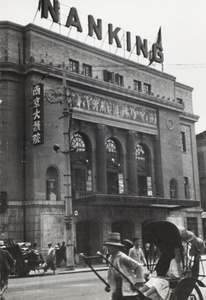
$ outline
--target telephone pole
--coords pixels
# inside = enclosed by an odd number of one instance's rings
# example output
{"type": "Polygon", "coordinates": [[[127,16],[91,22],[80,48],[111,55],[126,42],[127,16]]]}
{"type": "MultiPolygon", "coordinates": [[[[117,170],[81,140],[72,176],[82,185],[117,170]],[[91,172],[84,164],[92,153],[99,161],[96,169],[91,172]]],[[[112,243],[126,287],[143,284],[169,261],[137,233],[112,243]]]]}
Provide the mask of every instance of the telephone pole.
{"type": "Polygon", "coordinates": [[[62,117],[64,121],[64,149],[63,153],[65,154],[65,168],[66,172],[65,177],[65,215],[64,220],[65,218],[66,232],[66,267],[69,271],[75,269],[74,258],[74,249],[73,226],[73,222],[72,199],[71,176],[71,171],[70,150],[71,152],[70,145],[70,140],[71,120],[71,116],[72,112],[71,105],[67,100],[66,73],[64,63],[63,66],[63,112],[62,117]]]}

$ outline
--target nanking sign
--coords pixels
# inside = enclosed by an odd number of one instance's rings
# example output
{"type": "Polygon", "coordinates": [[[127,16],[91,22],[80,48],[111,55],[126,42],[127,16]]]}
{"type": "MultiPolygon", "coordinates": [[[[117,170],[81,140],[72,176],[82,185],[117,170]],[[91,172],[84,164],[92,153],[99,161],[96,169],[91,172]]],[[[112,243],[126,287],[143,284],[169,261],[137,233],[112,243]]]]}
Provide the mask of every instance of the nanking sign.
{"type": "MultiPolygon", "coordinates": [[[[136,53],[138,56],[142,53],[144,57],[149,59],[149,65],[155,62],[159,63],[163,63],[164,58],[162,44],[161,31],[160,27],[158,34],[157,41],[152,45],[152,49],[148,52],[148,41],[145,39],[142,40],[140,36],[135,36],[135,43],[136,53]]],[[[50,0],[39,0],[39,5],[38,9],[41,10],[41,18],[48,18],[49,12],[52,18],[53,22],[60,24],[60,5],[58,0],[53,0],[53,6],[50,0]]],[[[100,19],[95,20],[93,16],[89,14],[88,19],[88,35],[91,37],[96,36],[98,40],[102,40],[102,20],[100,19]]],[[[69,12],[65,25],[65,27],[76,27],[78,32],[83,32],[82,25],[76,8],[72,7],[69,12]]],[[[122,49],[122,44],[118,35],[121,29],[120,27],[113,28],[113,26],[110,22],[108,25],[108,42],[111,46],[114,40],[117,47],[122,49]]],[[[131,52],[132,48],[132,41],[131,34],[128,30],[126,33],[126,51],[131,52]]]]}

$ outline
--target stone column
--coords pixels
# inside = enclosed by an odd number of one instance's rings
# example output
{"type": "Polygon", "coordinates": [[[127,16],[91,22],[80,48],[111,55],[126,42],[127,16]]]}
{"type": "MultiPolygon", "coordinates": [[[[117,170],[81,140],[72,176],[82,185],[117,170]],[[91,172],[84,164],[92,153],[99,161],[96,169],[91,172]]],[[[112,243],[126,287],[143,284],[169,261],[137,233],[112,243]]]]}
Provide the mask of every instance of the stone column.
{"type": "Polygon", "coordinates": [[[105,125],[98,124],[97,128],[96,129],[96,162],[97,170],[96,168],[97,180],[97,191],[101,193],[106,194],[107,192],[107,185],[106,166],[106,161],[105,142],[105,134],[104,134],[106,127],[105,125]]]}
{"type": "Polygon", "coordinates": [[[162,169],[161,151],[161,148],[159,136],[155,136],[154,145],[154,154],[155,152],[154,160],[155,178],[155,186],[154,195],[157,196],[164,196],[163,178],[162,169]]]}
{"type": "Polygon", "coordinates": [[[137,135],[138,134],[134,131],[128,131],[127,138],[127,182],[128,192],[130,195],[134,195],[134,196],[138,194],[137,181],[136,158],[135,160],[135,139],[137,135]]]}

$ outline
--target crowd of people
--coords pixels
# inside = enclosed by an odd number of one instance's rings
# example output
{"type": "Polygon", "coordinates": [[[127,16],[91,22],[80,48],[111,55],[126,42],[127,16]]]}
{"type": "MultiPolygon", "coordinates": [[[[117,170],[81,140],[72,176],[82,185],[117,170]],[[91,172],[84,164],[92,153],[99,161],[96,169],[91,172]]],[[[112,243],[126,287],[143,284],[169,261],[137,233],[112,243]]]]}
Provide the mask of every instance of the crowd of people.
{"type": "MultiPolygon", "coordinates": [[[[126,239],[121,242],[121,237],[119,232],[113,232],[108,235],[108,240],[104,242],[101,254],[102,258],[102,262],[107,264],[108,268],[108,286],[106,286],[105,291],[112,291],[112,300],[136,300],[138,295],[142,297],[137,299],[149,300],[164,300],[168,299],[169,287],[169,283],[168,279],[177,280],[183,276],[184,267],[182,261],[181,252],[179,248],[173,248],[173,257],[170,261],[167,271],[164,277],[154,273],[148,278],[146,278],[145,273],[147,262],[141,247],[141,238],[136,237],[131,241],[126,239]]],[[[50,242],[48,245],[48,250],[45,263],[42,266],[44,274],[49,269],[51,269],[55,275],[56,268],[60,267],[62,262],[66,263],[66,246],[64,241],[62,244],[59,243],[54,246],[50,242]]],[[[0,249],[0,261],[1,283],[1,299],[3,300],[3,294],[8,285],[8,277],[14,266],[15,261],[14,260],[8,251],[0,249]]],[[[92,248],[90,243],[85,254],[87,257],[91,255],[92,248]]],[[[195,243],[199,248],[198,238],[192,240],[190,237],[190,243],[195,243]]],[[[76,248],[74,246],[74,259],[78,254],[76,248]]],[[[183,234],[183,243],[188,239],[183,234]]],[[[75,266],[77,262],[75,258],[75,266]]],[[[189,258],[189,253],[186,254],[189,258]]]]}
{"type": "Polygon", "coordinates": [[[63,260],[64,261],[66,265],[66,246],[64,240],[60,246],[60,243],[56,244],[53,248],[52,243],[49,243],[48,245],[48,249],[46,258],[46,262],[44,263],[43,268],[44,274],[46,273],[48,269],[52,269],[54,275],[57,267],[58,269],[63,260]]]}
{"type": "Polygon", "coordinates": [[[181,259],[180,250],[179,248],[174,249],[174,258],[171,259],[169,267],[165,277],[160,277],[154,272],[152,276],[147,281],[145,271],[146,261],[143,250],[140,246],[140,238],[135,237],[132,242],[129,240],[125,240],[121,243],[120,233],[109,233],[108,241],[104,242],[104,256],[106,253],[109,268],[108,269],[108,281],[110,288],[106,287],[105,290],[112,292],[112,300],[134,300],[138,299],[151,300],[164,300],[168,299],[169,291],[169,283],[168,279],[180,279],[183,273],[183,267],[181,259]],[[141,298],[136,296],[141,294],[141,298]]]}

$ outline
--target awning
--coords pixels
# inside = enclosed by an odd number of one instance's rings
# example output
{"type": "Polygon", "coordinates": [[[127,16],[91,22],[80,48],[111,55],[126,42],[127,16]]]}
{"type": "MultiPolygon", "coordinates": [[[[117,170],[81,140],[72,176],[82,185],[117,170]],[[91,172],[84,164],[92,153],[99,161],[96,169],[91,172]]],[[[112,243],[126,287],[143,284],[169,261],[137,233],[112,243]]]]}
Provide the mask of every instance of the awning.
{"type": "Polygon", "coordinates": [[[95,194],[89,194],[91,195],[86,195],[80,198],[72,200],[74,205],[81,204],[81,205],[100,206],[107,206],[116,207],[114,206],[123,207],[137,207],[152,208],[156,208],[160,209],[160,208],[173,210],[186,209],[186,208],[199,207],[200,205],[200,201],[196,200],[174,199],[168,199],[157,197],[145,197],[139,196],[119,195],[115,195],[95,194]]]}

